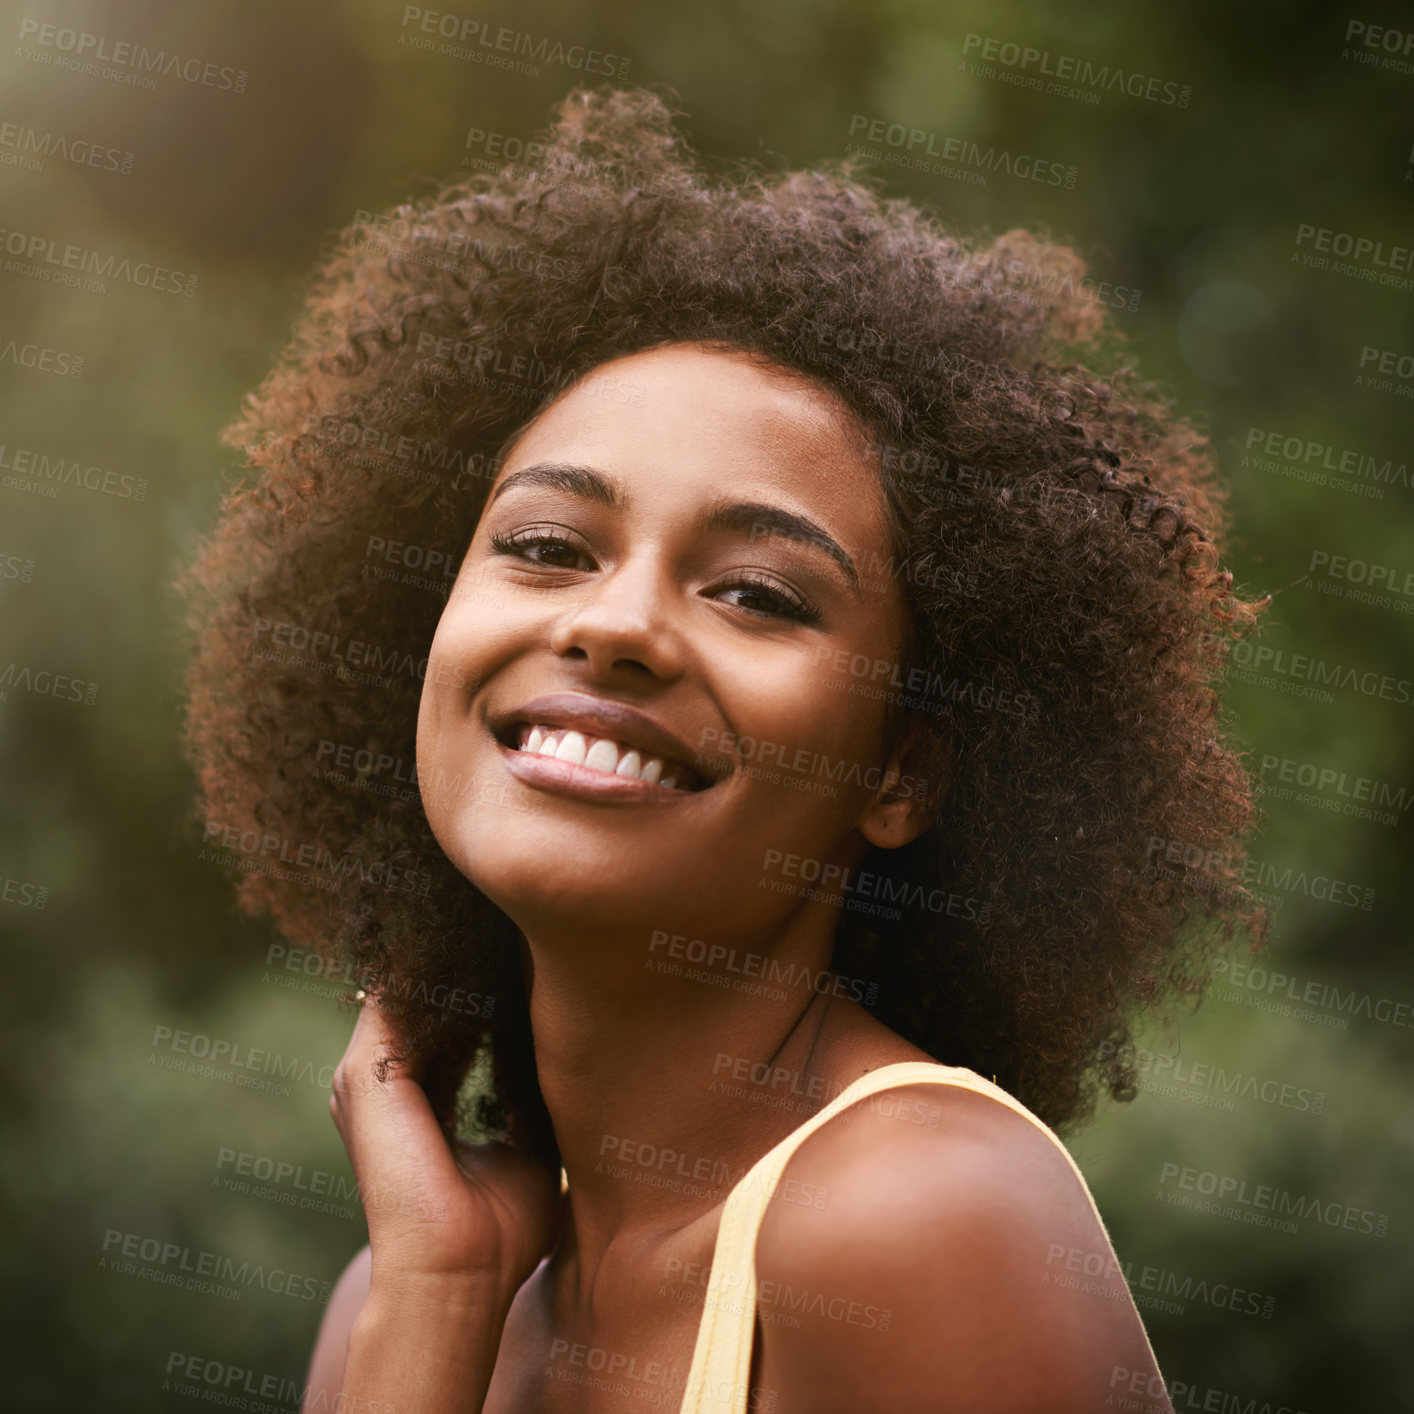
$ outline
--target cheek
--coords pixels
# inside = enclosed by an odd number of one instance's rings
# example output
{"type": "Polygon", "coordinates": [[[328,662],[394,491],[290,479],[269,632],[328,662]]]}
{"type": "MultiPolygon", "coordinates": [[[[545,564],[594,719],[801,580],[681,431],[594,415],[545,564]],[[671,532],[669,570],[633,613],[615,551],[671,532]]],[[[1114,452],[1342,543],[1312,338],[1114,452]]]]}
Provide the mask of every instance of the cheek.
{"type": "Polygon", "coordinates": [[[416,735],[419,758],[430,758],[435,752],[447,706],[448,694],[455,680],[455,661],[447,651],[448,637],[445,618],[439,624],[429,651],[427,670],[420,695],[416,735]]]}
{"type": "Polygon", "coordinates": [[[882,734],[883,704],[870,692],[851,691],[855,681],[834,671],[829,661],[810,658],[789,671],[767,677],[757,675],[740,699],[739,710],[732,718],[743,738],[743,750],[755,753],[755,764],[780,774],[783,780],[827,782],[850,778],[857,763],[860,773],[876,763],[873,752],[882,734]]]}
{"type": "Polygon", "coordinates": [[[800,854],[829,856],[856,822],[879,772],[872,750],[876,740],[869,727],[876,714],[873,704],[863,700],[855,710],[853,697],[833,692],[829,687],[796,685],[796,690],[778,697],[760,693],[729,717],[740,738],[734,745],[735,768],[742,772],[740,834],[743,852],[756,851],[754,866],[759,868],[761,852],[768,847],[800,854]]]}
{"type": "Polygon", "coordinates": [[[423,769],[432,762],[435,756],[440,726],[440,707],[437,700],[439,689],[435,677],[436,661],[434,657],[429,663],[427,678],[424,682],[421,694],[417,719],[415,747],[417,761],[423,769]]]}
{"type": "Polygon", "coordinates": [[[430,647],[427,672],[419,702],[416,733],[416,753],[425,814],[439,838],[455,813],[455,797],[435,788],[437,781],[456,780],[468,767],[467,750],[474,725],[467,710],[475,670],[467,655],[468,640],[455,622],[444,615],[430,647]]]}

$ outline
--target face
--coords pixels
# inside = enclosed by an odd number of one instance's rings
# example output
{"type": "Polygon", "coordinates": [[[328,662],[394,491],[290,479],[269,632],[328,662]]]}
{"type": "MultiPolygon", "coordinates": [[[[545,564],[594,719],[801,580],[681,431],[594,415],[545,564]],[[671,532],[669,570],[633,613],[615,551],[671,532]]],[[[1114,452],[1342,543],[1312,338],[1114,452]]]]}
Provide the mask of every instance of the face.
{"type": "Polygon", "coordinates": [[[897,659],[904,636],[904,597],[893,575],[883,493],[846,412],[823,387],[740,354],[679,343],[612,360],[555,399],[518,437],[499,470],[433,642],[418,721],[418,769],[430,826],[452,862],[525,930],[555,919],[606,928],[664,928],[694,937],[761,931],[800,905],[795,894],[771,890],[786,856],[853,864],[871,844],[902,845],[922,828],[904,758],[884,755],[885,705],[848,666],[897,659]]]}

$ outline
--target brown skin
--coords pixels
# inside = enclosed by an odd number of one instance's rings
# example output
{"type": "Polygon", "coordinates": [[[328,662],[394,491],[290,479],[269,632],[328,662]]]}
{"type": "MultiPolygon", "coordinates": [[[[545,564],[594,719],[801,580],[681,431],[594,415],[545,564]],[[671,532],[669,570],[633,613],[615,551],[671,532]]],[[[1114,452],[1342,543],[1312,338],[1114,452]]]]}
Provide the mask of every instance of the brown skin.
{"type": "MultiPolygon", "coordinates": [[[[918,886],[917,908],[840,914],[834,958],[842,972],[878,983],[873,1015],[930,1056],[989,1075],[1059,1133],[1089,1117],[1098,1098],[1133,1099],[1137,1077],[1129,1030],[1189,1012],[1239,931],[1262,942],[1260,901],[1240,884],[1245,835],[1256,821],[1255,785],[1226,729],[1219,698],[1231,652],[1261,617],[1221,564],[1225,491],[1208,442],[1132,364],[1116,323],[1083,292],[1077,253],[1020,229],[975,242],[844,164],[790,172],[748,163],[704,170],[662,97],[634,87],[567,93],[532,167],[451,183],[402,210],[429,251],[464,251],[454,262],[393,259],[355,223],[318,270],[294,339],[223,436],[247,466],[180,582],[195,635],[184,736],[207,829],[274,836],[343,859],[338,878],[227,866],[247,914],[270,917],[287,941],[373,981],[444,1125],[470,1067],[490,1068],[476,1111],[488,1132],[512,1134],[556,1165],[550,1121],[536,1090],[517,923],[458,872],[409,783],[426,655],[446,602],[439,590],[471,540],[508,438],[572,379],[637,350],[702,340],[758,352],[834,392],[876,444],[895,563],[908,607],[908,661],[858,658],[848,685],[922,712],[918,774],[946,783],[950,807],[905,851],[871,849],[862,864],[884,885],[918,886]],[[1220,879],[1203,862],[1230,859],[1220,879]]],[[[492,635],[504,610],[488,594],[492,635]]]]}
{"type": "MultiPolygon", "coordinates": [[[[370,1255],[355,1258],[330,1305],[311,1371],[311,1387],[420,1410],[616,1410],[623,1396],[579,1383],[551,1341],[578,1342],[673,1367],[678,1388],[690,1363],[702,1305],[664,1298],[665,1273],[710,1262],[723,1200],[734,1179],[801,1123],[801,1113],[745,1103],[712,1084],[722,1054],[823,1078],[828,1097],[865,1072],[895,1061],[929,1059],[844,996],[819,994],[804,982],[762,997],[663,974],[650,965],[653,933],[680,934],[823,972],[830,962],[839,906],[757,887],[768,848],[852,866],[868,848],[905,845],[928,825],[920,797],[893,789],[910,768],[908,731],[885,753],[883,704],[822,683],[836,650],[882,656],[900,651],[905,609],[894,581],[848,582],[827,555],[800,539],[695,530],[697,516],[720,496],[805,514],[853,555],[888,557],[883,497],[848,416],[819,386],[740,354],[676,344],[616,359],[605,368],[643,395],[628,404],[575,387],[551,403],[512,444],[496,485],[537,464],[592,468],[620,490],[620,509],[542,484],[492,492],[434,640],[418,726],[419,769],[474,775],[478,791],[426,800],[429,822],[453,863],[515,921],[524,939],[538,1076],[570,1185],[558,1214],[552,1176],[502,1147],[449,1149],[411,1072],[380,1087],[370,1070],[392,1035],[374,1007],[366,1007],[335,1088],[334,1113],[358,1174],[403,1197],[370,1211],[370,1255]],[[694,747],[730,733],[877,768],[878,788],[840,783],[833,798],[764,780],[741,755],[711,788],[654,805],[584,801],[512,777],[487,719],[558,689],[630,703],[694,747]],[[722,1181],[708,1193],[630,1182],[609,1172],[624,1141],[707,1159],[722,1181]],[[739,582],[740,571],[804,595],[820,616],[803,623],[739,582]],[[499,553],[490,537],[535,531],[572,545],[499,553]],[[480,786],[535,796],[530,810],[486,811],[480,786]],[[464,595],[501,600],[492,622],[464,595]]],[[[941,1126],[921,1129],[864,1109],[810,1137],[791,1161],[787,1176],[830,1191],[824,1210],[773,1202],[759,1237],[759,1276],[894,1310],[890,1333],[828,1320],[758,1326],[752,1381],[778,1392],[777,1414],[882,1408],[998,1410],[1095,1408],[1115,1366],[1155,1371],[1133,1303],[1097,1300],[1042,1283],[1048,1243],[1109,1248],[1065,1159],[1023,1119],[980,1097],[925,1085],[892,1093],[944,1108],[941,1126]]]]}

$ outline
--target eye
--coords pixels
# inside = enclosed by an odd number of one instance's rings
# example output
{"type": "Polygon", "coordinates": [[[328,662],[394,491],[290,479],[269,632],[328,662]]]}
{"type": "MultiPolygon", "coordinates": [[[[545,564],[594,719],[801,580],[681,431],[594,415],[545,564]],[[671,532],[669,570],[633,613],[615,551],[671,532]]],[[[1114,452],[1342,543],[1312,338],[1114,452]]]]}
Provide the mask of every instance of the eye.
{"type": "Polygon", "coordinates": [[[489,542],[496,553],[513,555],[530,563],[557,568],[580,568],[575,564],[562,562],[566,556],[571,560],[589,558],[581,549],[561,534],[553,534],[543,529],[532,528],[509,536],[494,531],[489,534],[489,542]]]}
{"type": "Polygon", "coordinates": [[[739,602],[737,606],[761,617],[782,617],[805,623],[815,623],[821,616],[820,610],[798,594],[764,577],[751,574],[740,574],[727,588],[727,593],[741,591],[747,596],[765,604],[765,608],[753,608],[748,604],[739,602]]]}
{"type": "MultiPolygon", "coordinates": [[[[748,602],[737,601],[734,606],[759,618],[782,618],[804,623],[814,623],[820,619],[821,611],[798,593],[762,575],[742,572],[724,588],[723,594],[740,593],[748,602]]],[[[511,555],[531,564],[552,568],[579,569],[585,567],[573,562],[584,559],[592,567],[592,558],[562,533],[553,533],[545,527],[532,527],[509,535],[494,531],[489,533],[488,540],[495,553],[511,555]]]]}

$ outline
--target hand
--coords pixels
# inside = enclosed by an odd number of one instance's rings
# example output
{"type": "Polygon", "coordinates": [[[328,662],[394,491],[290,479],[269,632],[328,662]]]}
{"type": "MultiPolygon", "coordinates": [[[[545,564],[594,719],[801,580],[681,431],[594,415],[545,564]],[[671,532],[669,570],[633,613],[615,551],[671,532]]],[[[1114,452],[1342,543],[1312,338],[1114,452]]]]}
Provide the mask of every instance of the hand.
{"type": "Polygon", "coordinates": [[[490,1280],[508,1301],[557,1240],[561,1207],[559,1177],[523,1150],[504,1143],[473,1144],[444,1135],[420,1082],[421,1069],[407,1063],[391,1065],[386,1082],[377,1080],[376,1064],[398,1044],[391,1024],[374,996],[365,1000],[346,1052],[334,1076],[330,1109],[355,1171],[368,1224],[372,1259],[371,1287],[417,1289],[490,1280]]]}

